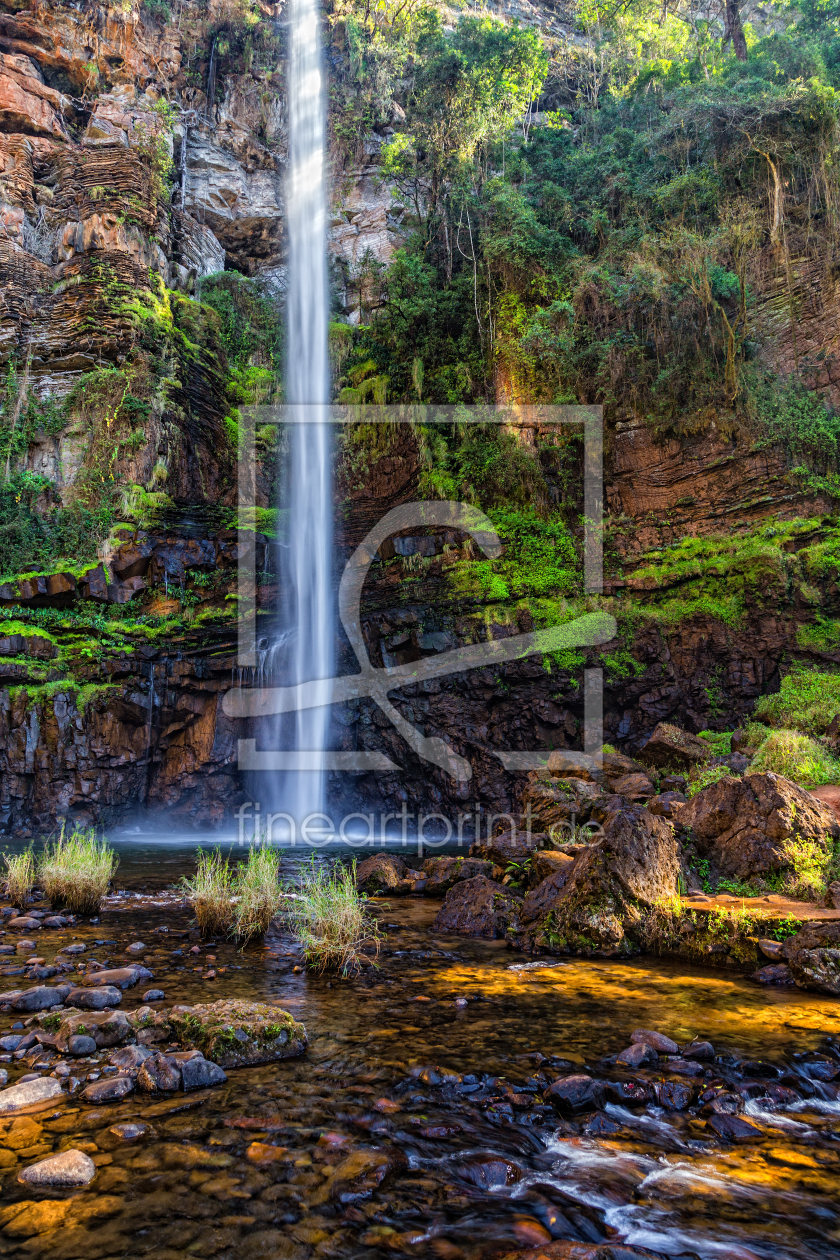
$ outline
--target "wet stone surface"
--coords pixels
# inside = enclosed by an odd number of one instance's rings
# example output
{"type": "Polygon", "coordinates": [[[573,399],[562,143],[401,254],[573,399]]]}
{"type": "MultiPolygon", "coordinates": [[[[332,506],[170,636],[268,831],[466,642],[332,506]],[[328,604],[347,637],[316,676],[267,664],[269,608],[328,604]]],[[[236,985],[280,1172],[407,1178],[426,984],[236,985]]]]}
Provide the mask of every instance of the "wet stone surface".
{"type": "Polygon", "coordinates": [[[305,1027],[310,1042],[304,1056],[224,1070],[226,1081],[204,1083],[206,1059],[172,1040],[138,1045],[134,1024],[151,982],[127,986],[116,1010],[0,1011],[0,1049],[11,1087],[29,1075],[49,1094],[30,1111],[0,1114],[0,1256],[95,1260],[122,1257],[308,1260],[323,1257],[483,1260],[536,1248],[535,1256],[599,1256],[608,1245],[673,1256],[754,1260],[820,1260],[840,1248],[840,1009],[830,997],[653,960],[524,959],[499,941],[454,939],[431,929],[438,904],[402,899],[376,911],[387,937],[378,964],[348,982],[308,976],[293,944],[279,929],[242,951],[225,939],[201,943],[178,899],[161,897],[159,884],[110,904],[97,925],[81,922],[39,934],[39,955],[72,963],[68,984],[123,966],[128,945],[144,943],[135,957],[166,995],[166,1009],[244,1000],[288,1012],[305,1027]],[[70,1150],[79,1181],[71,1186],[20,1183],[20,1174],[70,1150]],[[167,1066],[181,1079],[174,1090],[138,1084],[167,1066]]]}

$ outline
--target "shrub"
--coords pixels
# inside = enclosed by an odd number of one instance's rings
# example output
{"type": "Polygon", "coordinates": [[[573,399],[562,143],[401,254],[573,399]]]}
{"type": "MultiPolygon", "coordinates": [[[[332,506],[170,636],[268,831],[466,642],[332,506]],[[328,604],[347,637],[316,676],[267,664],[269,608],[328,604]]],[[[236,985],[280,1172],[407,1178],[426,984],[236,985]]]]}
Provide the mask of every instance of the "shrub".
{"type": "Polygon", "coordinates": [[[219,849],[206,854],[199,848],[197,856],[197,868],[194,876],[182,878],[180,885],[182,891],[193,903],[196,918],[201,934],[207,936],[223,931],[228,931],[233,921],[233,891],[234,877],[227,858],[223,859],[219,849]]]}
{"type": "Polygon", "coordinates": [[[815,840],[798,837],[785,842],[782,851],[790,866],[783,883],[783,891],[792,897],[808,901],[820,900],[826,893],[828,883],[837,878],[840,859],[833,848],[826,849],[815,840]]]}
{"type": "Polygon", "coordinates": [[[840,764],[822,747],[815,741],[797,731],[783,729],[771,732],[761,745],[750,764],[750,772],[774,772],[801,784],[818,785],[837,782],[840,777],[840,764]]]}
{"type": "Polygon", "coordinates": [[[365,900],[356,887],[356,860],[349,866],[336,865],[330,870],[313,859],[301,874],[293,907],[289,914],[291,926],[302,946],[306,963],[318,972],[337,971],[343,975],[358,969],[365,957],[363,950],[366,943],[371,943],[378,955],[380,931],[365,910],[365,900]]]}
{"type": "Polygon", "coordinates": [[[710,744],[714,756],[718,757],[731,755],[731,732],[715,732],[708,730],[699,732],[699,737],[710,744]]]}
{"type": "Polygon", "coordinates": [[[775,727],[791,728],[816,737],[825,733],[840,709],[840,674],[817,670],[797,665],[783,679],[778,694],[761,697],[755,705],[755,716],[775,727]]]}
{"type": "Polygon", "coordinates": [[[689,798],[693,797],[705,788],[725,778],[731,779],[735,777],[727,766],[713,766],[700,771],[688,784],[686,793],[689,798]]]}
{"type": "Polygon", "coordinates": [[[4,854],[3,858],[6,868],[6,896],[11,904],[24,911],[35,880],[35,860],[32,848],[28,847],[24,852],[18,855],[4,854]]]}
{"type": "Polygon", "coordinates": [[[246,941],[255,936],[264,936],[281,903],[282,893],[278,880],[280,858],[276,851],[266,847],[251,847],[246,864],[236,872],[233,881],[234,897],[232,931],[239,938],[246,941]]]}
{"type": "Polygon", "coordinates": [[[55,905],[59,904],[75,914],[97,914],[119,861],[104,839],[97,841],[95,829],[74,828],[68,838],[63,827],[56,841],[47,843],[38,863],[37,871],[39,883],[43,886],[48,899],[55,905]]]}

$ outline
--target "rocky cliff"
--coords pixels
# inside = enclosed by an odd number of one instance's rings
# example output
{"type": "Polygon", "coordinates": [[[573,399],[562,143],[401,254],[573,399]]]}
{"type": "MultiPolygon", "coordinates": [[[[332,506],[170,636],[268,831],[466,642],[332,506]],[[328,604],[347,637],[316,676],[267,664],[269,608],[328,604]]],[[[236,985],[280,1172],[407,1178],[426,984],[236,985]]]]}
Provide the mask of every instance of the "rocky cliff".
{"type": "MultiPolygon", "coordinates": [[[[0,357],[6,372],[2,461],[10,508],[2,527],[17,549],[0,591],[0,826],[18,832],[51,826],[57,816],[104,823],[144,808],[199,825],[220,825],[246,788],[237,766],[237,740],[252,734],[244,720],[225,717],[219,700],[232,685],[253,681],[236,667],[236,565],[244,545],[255,547],[259,605],[267,615],[279,595],[268,515],[244,544],[236,532],[237,406],[276,396],[277,311],[284,290],[283,176],[285,135],[282,5],[221,0],[175,6],[5,3],[0,6],[0,357]],[[236,359],[230,327],[270,325],[261,346],[236,359]],[[256,282],[245,319],[238,288],[218,294],[223,269],[256,282]]],[[[403,771],[333,785],[344,802],[456,811],[468,799],[501,813],[517,806],[525,780],[501,766],[497,751],[579,746],[583,713],[579,674],[584,665],[606,668],[605,737],[634,748],[666,717],[697,731],[722,718],[741,720],[790,655],[836,663],[836,651],[807,640],[808,626],[838,613],[835,569],[814,562],[815,539],[803,523],[753,546],[767,520],[811,520],[832,506],[823,488],[793,475],[791,451],[723,420],[662,430],[627,406],[608,416],[606,497],[610,515],[608,606],[619,618],[620,637],[600,652],[526,661],[404,689],[395,702],[412,724],[447,741],[473,764],[473,781],[461,784],[418,760],[368,701],[337,713],[336,747],[386,752],[403,771]],[[642,555],[692,534],[747,538],[724,556],[713,545],[690,570],[642,555]]],[[[358,30],[336,6],[328,15],[333,203],[331,223],[337,372],[347,336],[388,299],[385,271],[413,225],[406,198],[382,173],[383,151],[405,123],[409,80],[389,81],[351,136],[346,105],[363,91],[355,74],[358,30]]],[[[375,666],[421,660],[469,643],[527,632],[546,622],[532,600],[475,583],[475,557],[463,536],[431,530],[405,534],[373,568],[363,607],[365,632],[375,666]]],[[[782,264],[772,250],[756,256],[757,298],[752,321],[765,363],[782,372],[808,369],[812,387],[836,393],[836,281],[820,237],[782,264]]],[[[430,443],[409,429],[377,448],[344,444],[337,483],[336,529],[343,558],[387,509],[429,492],[430,443]]],[[[555,44],[570,34],[574,19],[557,8],[525,4],[514,14],[555,44]]],[[[256,506],[271,515],[276,442],[262,434],[256,506]]],[[[537,102],[546,116],[569,96],[560,75],[537,102]]],[[[502,397],[511,394],[500,349],[495,380],[502,397]]],[[[351,379],[354,386],[379,369],[372,360],[351,379]]],[[[342,673],[356,668],[343,648],[342,673]]]]}

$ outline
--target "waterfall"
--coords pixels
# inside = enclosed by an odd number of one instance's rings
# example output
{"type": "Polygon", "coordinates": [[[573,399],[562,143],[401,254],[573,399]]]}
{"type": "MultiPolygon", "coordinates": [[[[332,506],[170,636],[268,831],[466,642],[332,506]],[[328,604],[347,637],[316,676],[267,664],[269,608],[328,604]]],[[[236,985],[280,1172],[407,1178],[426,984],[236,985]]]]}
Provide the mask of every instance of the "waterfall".
{"type": "MultiPolygon", "coordinates": [[[[330,427],[328,419],[330,380],[328,353],[328,286],[326,244],[326,103],[320,37],[320,14],[316,0],[289,0],[290,31],[288,73],[289,145],[286,191],[288,250],[286,402],[292,404],[288,474],[287,583],[294,628],[289,665],[293,681],[328,680],[333,674],[332,545],[332,480],[330,427]]],[[[324,681],[324,705],[296,713],[294,747],[302,755],[289,777],[283,807],[296,821],[325,808],[326,775],[319,762],[328,740],[330,688],[324,681]]]]}

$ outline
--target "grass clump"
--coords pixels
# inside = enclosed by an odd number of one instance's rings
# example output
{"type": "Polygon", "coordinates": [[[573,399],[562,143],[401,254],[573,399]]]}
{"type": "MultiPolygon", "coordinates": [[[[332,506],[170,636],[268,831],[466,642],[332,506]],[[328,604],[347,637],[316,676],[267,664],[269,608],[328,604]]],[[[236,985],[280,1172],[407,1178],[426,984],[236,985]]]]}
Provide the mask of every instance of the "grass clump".
{"type": "Polygon", "coordinates": [[[759,699],[755,707],[755,716],[773,727],[791,729],[816,737],[825,734],[840,709],[840,673],[816,670],[797,665],[783,678],[779,692],[759,699]]]}
{"type": "Polygon", "coordinates": [[[813,839],[800,837],[785,841],[781,851],[789,865],[782,886],[785,894],[797,900],[816,901],[824,897],[829,883],[837,879],[840,872],[840,855],[832,844],[827,847],[813,839]]]}
{"type": "Polygon", "coordinates": [[[3,858],[6,868],[6,887],[5,894],[11,904],[21,910],[25,909],[35,882],[36,863],[31,846],[19,855],[4,854],[3,858]]]}
{"type": "Polygon", "coordinates": [[[245,942],[256,936],[264,936],[272,920],[277,913],[283,896],[278,880],[280,857],[276,851],[266,847],[251,847],[246,864],[236,872],[233,882],[234,898],[232,924],[232,933],[245,942]]]}
{"type": "Polygon", "coordinates": [[[686,795],[690,798],[696,795],[705,788],[725,778],[731,779],[736,778],[727,766],[713,766],[699,771],[689,782],[686,789],[686,795]]]}
{"type": "Polygon", "coordinates": [[[63,825],[59,836],[52,842],[48,841],[38,862],[37,877],[51,903],[62,906],[75,914],[94,915],[98,913],[118,863],[116,855],[104,840],[97,840],[95,829],[76,828],[66,837],[63,825]]]}
{"type": "Polygon", "coordinates": [[[306,964],[320,973],[331,971],[345,975],[357,970],[365,959],[364,947],[370,943],[378,955],[381,933],[365,909],[365,900],[356,887],[356,860],[348,866],[336,865],[330,869],[313,859],[301,873],[293,906],[289,915],[292,928],[302,946],[306,964]]]}
{"type": "Polygon", "coordinates": [[[797,783],[815,786],[837,782],[840,777],[840,764],[816,741],[795,730],[784,729],[771,732],[758,749],[750,765],[750,772],[774,772],[797,783]]]}
{"type": "Polygon", "coordinates": [[[184,877],[180,883],[181,890],[193,903],[196,919],[202,936],[207,936],[230,929],[234,917],[233,894],[234,876],[227,858],[223,858],[219,850],[206,853],[198,848],[196,873],[191,877],[184,877]]]}

